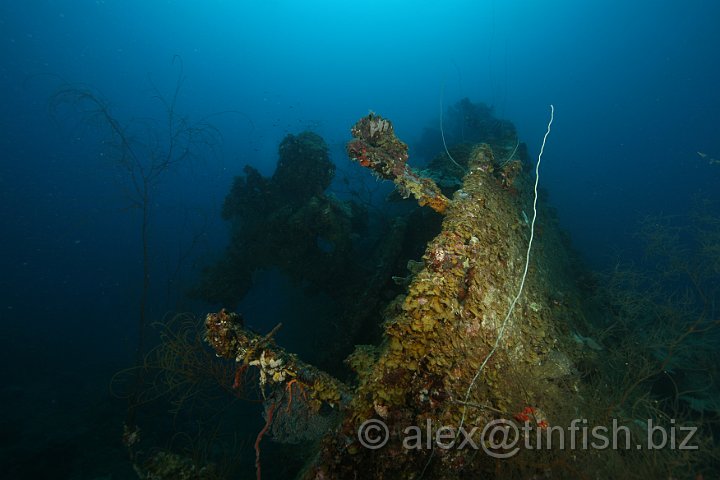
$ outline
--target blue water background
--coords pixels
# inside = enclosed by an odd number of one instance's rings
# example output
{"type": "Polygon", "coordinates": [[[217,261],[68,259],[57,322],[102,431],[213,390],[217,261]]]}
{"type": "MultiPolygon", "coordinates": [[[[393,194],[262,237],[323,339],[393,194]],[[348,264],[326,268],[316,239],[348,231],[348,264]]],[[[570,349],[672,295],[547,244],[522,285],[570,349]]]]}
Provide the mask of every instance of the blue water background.
{"type": "MultiPolygon", "coordinates": [[[[720,158],[720,61],[720,4],[710,1],[446,1],[137,1],[4,1],[0,7],[0,280],[0,314],[4,332],[3,367],[11,385],[24,385],[61,371],[96,366],[100,377],[132,361],[141,278],[139,216],[124,196],[122,172],[115,168],[101,131],[67,111],[53,118],[47,101],[63,82],[88,85],[102,93],[119,119],[162,118],[162,106],[153,96],[158,92],[170,97],[180,74],[185,78],[178,100],[178,111],[194,120],[209,116],[224,138],[214,151],[167,174],[152,197],[152,318],[176,309],[209,308],[188,302],[182,295],[202,265],[214,258],[227,242],[227,228],[218,215],[225,194],[246,163],[270,175],[277,159],[277,145],[286,134],[312,129],[324,137],[340,170],[351,168],[342,150],[352,124],[371,109],[394,121],[398,135],[412,145],[427,126],[438,128],[441,101],[447,106],[464,97],[494,106],[496,115],[514,122],[533,156],[537,155],[553,103],[556,116],[543,159],[540,182],[578,251],[592,268],[610,268],[620,257],[632,259],[641,254],[634,233],[644,215],[687,213],[699,193],[718,200],[720,165],[709,165],[709,158],[720,158]],[[195,245],[188,258],[178,261],[194,239],[195,245]]],[[[266,331],[287,312],[285,284],[269,282],[272,288],[254,291],[244,306],[252,324],[266,331]]],[[[40,398],[41,409],[56,399],[40,398]]],[[[58,385],[57,398],[68,396],[58,385]]]]}

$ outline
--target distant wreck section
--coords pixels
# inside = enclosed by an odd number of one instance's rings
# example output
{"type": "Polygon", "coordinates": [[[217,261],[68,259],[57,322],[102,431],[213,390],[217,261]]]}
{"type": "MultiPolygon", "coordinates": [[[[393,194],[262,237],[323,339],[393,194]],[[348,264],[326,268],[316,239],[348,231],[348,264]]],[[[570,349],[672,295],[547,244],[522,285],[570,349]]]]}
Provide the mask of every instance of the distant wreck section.
{"type": "Polygon", "coordinates": [[[327,191],[335,174],[335,166],[330,160],[327,144],[319,135],[308,131],[295,135],[287,135],[279,145],[276,169],[271,177],[264,177],[252,166],[245,166],[243,175],[236,177],[222,208],[222,218],[230,223],[231,231],[228,246],[221,258],[204,270],[201,281],[191,293],[196,297],[233,310],[253,286],[253,277],[256,272],[274,268],[309,293],[326,295],[333,303],[334,315],[313,318],[310,326],[325,333],[317,339],[315,360],[330,368],[342,366],[341,360],[353,351],[355,336],[361,331],[377,330],[377,321],[388,283],[395,290],[400,290],[392,281],[406,236],[406,221],[400,217],[383,223],[375,244],[359,245],[356,240],[366,233],[369,220],[366,206],[352,199],[342,200],[327,191]]]}
{"type": "MultiPolygon", "coordinates": [[[[274,344],[273,339],[248,332],[226,312],[207,315],[207,339],[221,357],[237,359],[239,370],[258,368],[265,397],[266,429],[277,421],[287,427],[289,415],[332,420],[333,427],[324,432],[301,477],[308,480],[367,478],[406,479],[497,478],[545,478],[549,470],[568,478],[577,471],[596,471],[597,457],[587,452],[568,452],[558,449],[518,453],[502,439],[501,430],[487,431],[487,425],[527,425],[524,435],[534,435],[556,425],[568,425],[571,418],[584,416],[585,386],[575,366],[588,352],[572,338],[570,326],[579,311],[580,295],[575,286],[567,246],[551,215],[541,212],[533,255],[524,291],[506,325],[499,346],[466,399],[469,386],[497,340],[503,320],[520,284],[530,232],[527,212],[533,202],[529,168],[523,168],[524,146],[519,150],[513,126],[503,123],[504,137],[493,137],[492,142],[465,146],[456,156],[462,168],[460,188],[448,189],[450,199],[433,180],[408,167],[407,146],[395,137],[391,121],[371,113],[352,127],[353,138],[346,147],[350,157],[382,178],[395,182],[401,194],[444,214],[441,231],[427,246],[421,262],[411,273],[406,292],[391,302],[384,312],[384,340],[380,346],[359,345],[347,361],[358,375],[354,383],[341,382],[306,365],[274,344]],[[465,433],[457,431],[463,416],[465,433]]],[[[444,154],[431,162],[429,172],[449,161],[444,154]]]]}
{"type": "Polygon", "coordinates": [[[335,166],[330,160],[326,143],[320,136],[311,132],[303,132],[297,135],[289,135],[279,144],[279,157],[274,174],[269,178],[264,177],[254,168],[248,165],[244,170],[245,175],[236,177],[231,190],[225,199],[222,210],[223,219],[231,223],[232,229],[229,246],[222,260],[206,269],[203,281],[196,289],[195,296],[233,308],[245,295],[252,285],[252,273],[265,268],[278,267],[294,280],[308,282],[322,291],[333,292],[357,271],[359,265],[353,259],[351,237],[363,232],[368,216],[361,206],[351,201],[341,201],[324,193],[335,175],[335,166]]]}

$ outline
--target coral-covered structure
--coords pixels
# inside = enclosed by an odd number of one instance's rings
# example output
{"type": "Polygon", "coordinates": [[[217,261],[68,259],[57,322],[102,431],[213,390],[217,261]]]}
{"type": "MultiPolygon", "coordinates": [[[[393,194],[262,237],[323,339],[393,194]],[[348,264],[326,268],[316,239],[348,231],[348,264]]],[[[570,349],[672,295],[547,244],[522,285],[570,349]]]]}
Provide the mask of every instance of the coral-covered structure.
{"type": "MultiPolygon", "coordinates": [[[[574,283],[565,241],[553,221],[542,218],[523,294],[508,315],[523,275],[530,233],[526,210],[532,202],[530,177],[517,165],[506,171],[507,157],[498,160],[489,144],[477,144],[466,154],[467,173],[449,201],[434,184],[414,174],[406,164],[406,146],[394,136],[390,122],[372,113],[356,124],[347,149],[352,158],[416,196],[421,203],[445,213],[441,232],[428,244],[420,264],[413,267],[405,294],[393,300],[385,311],[384,340],[379,347],[360,346],[348,360],[358,374],[355,388],[314,372],[311,378],[324,378],[319,384],[303,376],[307,368],[292,356],[237,326],[224,330],[220,327],[232,322],[226,313],[208,316],[208,340],[222,357],[235,358],[240,368],[259,368],[261,384],[277,383],[287,393],[296,378],[310,399],[331,404],[339,426],[328,430],[301,476],[307,479],[380,478],[467,478],[470,474],[485,478],[530,478],[550,468],[568,477],[577,466],[598,461],[594,456],[577,454],[571,467],[561,451],[543,452],[541,456],[507,455],[510,449],[495,436],[483,437],[488,425],[526,424],[532,432],[570,423],[570,418],[582,415],[584,384],[574,364],[588,352],[574,340],[568,328],[578,311],[580,295],[574,283]],[[370,432],[363,431],[370,421],[383,426],[370,432]],[[422,438],[407,439],[417,428],[422,438]],[[328,403],[327,391],[335,392],[328,403]]],[[[515,138],[507,138],[502,153],[517,145],[515,138]]]]}
{"type": "MultiPolygon", "coordinates": [[[[700,295],[679,307],[656,300],[678,290],[674,276],[672,288],[630,293],[637,276],[616,271],[618,296],[612,303],[580,266],[530,174],[528,153],[510,123],[493,119],[490,108],[461,102],[454,112],[468,114],[455,136],[481,140],[449,145],[420,171],[409,168],[407,146],[394,135],[391,122],[372,113],[355,124],[347,150],[351,158],[383,179],[394,181],[403,196],[415,195],[422,207],[407,202],[396,209],[404,215],[389,219],[368,201],[366,205],[376,216],[365,231],[363,208],[326,193],[335,172],[323,139],[309,132],[284,138],[275,174],[266,178],[250,166],[235,181],[223,207],[223,217],[231,223],[232,235],[225,257],[210,269],[198,292],[202,297],[231,307],[248,290],[254,270],[270,267],[326,293],[316,305],[333,304],[332,315],[298,315],[313,347],[302,359],[275,343],[282,324],[261,333],[245,326],[241,316],[226,309],[208,314],[199,326],[191,315],[179,315],[162,326],[159,344],[144,361],[146,384],[141,403],[167,398],[181,434],[191,440],[186,447],[145,448],[156,439],[126,425],[122,438],[140,478],[238,478],[236,468],[246,473],[254,452],[256,478],[341,479],[492,479],[696,478],[717,470],[717,401],[705,387],[713,378],[715,356],[707,354],[707,338],[716,338],[717,323],[709,313],[717,278],[718,218],[707,217],[695,240],[707,247],[706,258],[686,259],[686,240],[678,241],[669,253],[666,227],[654,220],[649,221],[648,241],[667,260],[659,262],[663,274],[689,276],[700,295]],[[641,446],[660,424],[676,434],[695,427],[699,433],[687,448],[646,449],[641,446]],[[262,423],[248,420],[247,414],[258,415],[253,405],[262,405],[262,423]],[[247,435],[244,452],[234,441],[247,435]],[[656,322],[667,314],[673,325],[656,322]],[[247,408],[234,408],[240,398],[247,408]]],[[[122,384],[125,372],[113,384],[122,384]]]]}
{"type": "MultiPolygon", "coordinates": [[[[440,429],[460,427],[463,415],[466,429],[481,428],[497,420],[509,420],[524,412],[542,412],[542,426],[566,420],[568,398],[576,398],[582,387],[573,367],[573,347],[563,330],[569,312],[564,303],[573,299],[573,287],[562,268],[541,252],[531,266],[525,291],[498,342],[502,324],[522,277],[529,233],[522,205],[527,198],[509,192],[493,174],[494,154],[488,145],[477,145],[468,161],[469,171],[448,208],[441,232],[428,246],[423,258],[424,268],[414,276],[406,294],[385,320],[385,341],[376,362],[360,376],[357,389],[339,430],[326,438],[320,454],[307,478],[351,478],[353,472],[363,470],[369,478],[418,478],[423,470],[428,478],[465,478],[467,474],[493,473],[497,468],[494,457],[463,449],[439,448],[431,441],[440,429]],[[367,420],[382,421],[388,430],[387,441],[380,449],[366,448],[359,433],[367,420]],[[428,448],[409,448],[403,433],[414,426],[426,429],[428,448]],[[468,392],[473,377],[487,358],[497,340],[499,347],[485,367],[476,387],[468,392]],[[563,303],[552,302],[561,295],[563,303]]],[[[543,242],[545,251],[563,248],[559,238],[545,227],[543,242]]]]}
{"type": "Polygon", "coordinates": [[[404,198],[414,196],[421,206],[427,205],[439,213],[444,213],[448,205],[448,200],[441,192],[439,188],[432,179],[423,177],[416,173],[407,165],[408,155],[408,146],[395,136],[392,123],[378,115],[372,113],[357,122],[351,129],[351,133],[354,139],[348,143],[346,149],[350,158],[356,161],[362,166],[370,169],[381,178],[393,181],[404,198]]]}
{"type": "MultiPolygon", "coordinates": [[[[205,321],[206,333],[205,339],[213,348],[220,357],[234,360],[238,366],[238,377],[250,366],[258,367],[261,387],[266,400],[271,397],[267,390],[273,391],[280,387],[280,395],[272,400],[280,402],[283,397],[282,391],[288,392],[287,403],[292,401],[290,389],[294,384],[296,388],[303,390],[303,394],[314,410],[318,410],[325,404],[333,409],[348,401],[349,395],[349,388],[341,382],[314,367],[303,362],[293,355],[286,352],[275,344],[272,337],[281,324],[268,334],[262,336],[244,328],[242,319],[238,314],[222,311],[208,314],[205,321]]],[[[236,377],[236,384],[240,382],[236,377]]]]}

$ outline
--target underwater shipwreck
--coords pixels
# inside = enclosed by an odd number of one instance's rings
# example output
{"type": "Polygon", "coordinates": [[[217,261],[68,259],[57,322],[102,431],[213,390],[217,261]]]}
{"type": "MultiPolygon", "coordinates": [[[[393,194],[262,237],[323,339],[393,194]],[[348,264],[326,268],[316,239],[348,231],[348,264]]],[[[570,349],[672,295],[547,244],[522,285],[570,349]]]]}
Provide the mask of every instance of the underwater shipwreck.
{"type": "MultiPolygon", "coordinates": [[[[266,451],[268,443],[302,445],[302,466],[292,474],[301,479],[612,478],[640,478],[670,472],[688,462],[686,455],[633,448],[648,429],[639,419],[654,418],[667,424],[670,417],[627,374],[621,382],[611,376],[626,353],[609,353],[615,340],[621,349],[625,341],[610,334],[601,339],[591,321],[600,307],[588,302],[590,283],[537,184],[537,168],[511,122],[495,119],[488,109],[461,102],[457,108],[474,108],[478,121],[469,142],[453,142],[421,169],[409,166],[408,146],[396,136],[391,121],[371,112],[352,127],[347,155],[376,178],[395,183],[394,199],[413,198],[417,206],[375,228],[374,240],[360,249],[356,245],[368,229],[368,207],[327,194],[335,171],[322,138],[311,132],[288,136],[281,145],[277,171],[267,179],[250,166],[236,180],[223,205],[223,217],[234,225],[225,257],[208,268],[192,295],[226,307],[205,317],[194,348],[169,349],[194,360],[171,363],[221,383],[227,396],[253,396],[262,406],[262,426],[251,446],[256,465],[245,467],[245,477],[270,478],[269,465],[278,460],[266,451]],[[253,272],[274,267],[336,303],[335,317],[315,326],[317,355],[310,361],[288,350],[275,338],[283,323],[263,333],[246,326],[241,312],[232,310],[253,285],[253,272]]],[[[141,456],[136,430],[126,429],[125,440],[141,478],[226,478],[215,469],[166,452],[141,456]]],[[[187,341],[187,336],[176,335],[169,342],[187,341]]]]}

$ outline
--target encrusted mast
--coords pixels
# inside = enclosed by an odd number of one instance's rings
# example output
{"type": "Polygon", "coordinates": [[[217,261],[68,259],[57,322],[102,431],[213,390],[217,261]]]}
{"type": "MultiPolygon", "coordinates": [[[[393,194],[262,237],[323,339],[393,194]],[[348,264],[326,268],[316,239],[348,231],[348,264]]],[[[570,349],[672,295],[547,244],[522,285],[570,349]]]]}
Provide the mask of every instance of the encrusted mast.
{"type": "Polygon", "coordinates": [[[325,403],[332,407],[337,407],[346,402],[349,397],[349,389],[341,382],[312,366],[301,361],[294,355],[288,353],[274,344],[272,337],[282,324],[280,324],[267,335],[261,336],[244,328],[241,317],[237,314],[224,311],[208,314],[205,321],[206,331],[206,340],[220,357],[235,360],[237,364],[236,389],[240,380],[238,377],[249,367],[258,367],[260,384],[263,391],[277,385],[287,388],[291,383],[311,394],[304,399],[317,410],[325,403]]]}
{"type": "MultiPolygon", "coordinates": [[[[568,325],[578,295],[572,283],[559,231],[545,220],[523,292],[506,324],[497,349],[465,401],[472,379],[496,343],[504,318],[518,289],[523,272],[530,233],[525,210],[532,204],[530,180],[517,165],[496,161],[492,147],[484,143],[473,147],[462,184],[449,201],[432,180],[418,176],[407,164],[407,146],[395,137],[391,122],[371,113],[352,127],[353,140],[347,145],[348,155],[383,178],[395,181],[401,192],[445,215],[440,233],[426,246],[422,268],[413,276],[406,295],[395,300],[386,313],[383,344],[378,347],[361,346],[350,359],[359,375],[354,389],[310,368],[257,335],[251,337],[237,322],[229,329],[219,327],[232,323],[226,313],[208,316],[208,339],[220,355],[238,360],[239,368],[259,367],[266,382],[278,385],[278,391],[292,392],[291,381],[300,384],[312,408],[325,404],[337,412],[337,427],[326,432],[302,476],[306,479],[356,478],[417,479],[466,478],[470,474],[500,477],[503,469],[523,470],[529,459],[507,459],[501,467],[492,453],[503,453],[503,448],[484,448],[494,440],[468,435],[476,448],[442,448],[435,444],[436,433],[458,428],[465,413],[464,426],[470,432],[499,420],[531,423],[537,430],[567,420],[568,408],[584,389],[572,366],[579,347],[569,339],[568,325]],[[420,427],[423,437],[420,443],[408,443],[407,432],[420,427]],[[384,427],[370,432],[362,431],[369,420],[384,427]],[[508,180],[508,171],[519,177],[508,180]]],[[[465,439],[455,432],[456,445],[465,439]]]]}
{"type": "Polygon", "coordinates": [[[351,129],[351,133],[354,139],[348,143],[346,149],[350,158],[356,161],[362,166],[370,169],[383,179],[393,180],[402,196],[406,198],[412,195],[416,198],[421,206],[427,205],[439,213],[444,213],[449,202],[432,179],[422,177],[413,171],[406,163],[408,159],[408,146],[395,136],[392,123],[378,115],[372,113],[357,122],[351,129]]]}

